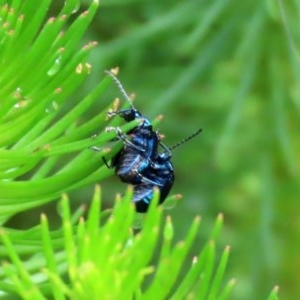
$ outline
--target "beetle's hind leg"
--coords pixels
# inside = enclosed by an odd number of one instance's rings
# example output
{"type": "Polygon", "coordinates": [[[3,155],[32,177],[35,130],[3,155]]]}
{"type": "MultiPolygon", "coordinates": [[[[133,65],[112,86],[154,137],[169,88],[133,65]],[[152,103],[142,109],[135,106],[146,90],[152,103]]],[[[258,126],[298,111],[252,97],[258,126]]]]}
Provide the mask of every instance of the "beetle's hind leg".
{"type": "Polygon", "coordinates": [[[136,169],[134,171],[139,178],[140,178],[142,183],[146,183],[151,184],[155,186],[163,186],[163,185],[152,180],[146,177],[142,174],[136,169]]]}

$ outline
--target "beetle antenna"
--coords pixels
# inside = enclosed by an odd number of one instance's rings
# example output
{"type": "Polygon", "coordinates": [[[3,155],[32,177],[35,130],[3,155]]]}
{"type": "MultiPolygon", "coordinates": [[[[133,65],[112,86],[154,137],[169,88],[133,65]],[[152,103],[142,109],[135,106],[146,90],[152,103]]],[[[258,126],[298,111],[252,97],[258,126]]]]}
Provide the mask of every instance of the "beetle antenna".
{"type": "Polygon", "coordinates": [[[130,98],[126,92],[118,78],[114,75],[112,71],[107,70],[103,71],[112,78],[115,83],[125,99],[129,102],[132,108],[134,108],[133,104],[130,98]]]}
{"type": "Polygon", "coordinates": [[[170,147],[169,146],[169,150],[172,150],[183,144],[188,141],[197,136],[202,130],[203,129],[198,129],[198,130],[189,136],[185,138],[179,142],[174,145],[170,147]]]}

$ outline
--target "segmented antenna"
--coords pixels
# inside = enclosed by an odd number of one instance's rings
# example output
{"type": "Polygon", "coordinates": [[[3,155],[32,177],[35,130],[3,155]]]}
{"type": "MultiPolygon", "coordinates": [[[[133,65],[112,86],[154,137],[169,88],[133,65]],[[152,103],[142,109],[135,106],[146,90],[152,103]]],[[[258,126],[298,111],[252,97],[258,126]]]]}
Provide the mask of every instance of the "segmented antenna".
{"type": "Polygon", "coordinates": [[[189,136],[185,138],[179,142],[174,145],[170,147],[169,146],[169,150],[173,150],[174,149],[181,145],[190,140],[199,134],[202,130],[203,129],[198,129],[198,130],[189,136]]]}
{"type": "Polygon", "coordinates": [[[104,72],[111,77],[124,97],[130,104],[132,108],[134,107],[132,102],[130,98],[123,87],[121,83],[118,79],[111,71],[107,70],[104,71],[104,72]]]}

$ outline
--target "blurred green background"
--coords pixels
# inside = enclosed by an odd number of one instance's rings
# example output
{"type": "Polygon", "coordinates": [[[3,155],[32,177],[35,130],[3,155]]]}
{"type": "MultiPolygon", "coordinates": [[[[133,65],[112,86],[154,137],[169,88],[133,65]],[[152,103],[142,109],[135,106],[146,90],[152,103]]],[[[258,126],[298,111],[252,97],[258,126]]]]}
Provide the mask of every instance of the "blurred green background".
{"type": "MultiPolygon", "coordinates": [[[[177,240],[183,238],[195,215],[201,215],[203,220],[201,233],[190,256],[196,254],[219,212],[224,212],[225,225],[220,246],[231,245],[231,256],[227,274],[228,278],[236,278],[237,282],[232,299],[265,299],[275,284],[280,286],[280,299],[300,299],[300,237],[299,164],[298,153],[300,144],[298,134],[299,128],[300,82],[298,42],[299,38],[300,3],[295,0],[285,1],[283,8],[281,1],[195,0],[178,1],[170,0],[103,0],[98,13],[85,37],[86,41],[95,40],[99,43],[90,60],[92,72],[82,91],[83,96],[104,77],[103,71],[119,65],[120,69],[119,77],[128,93],[136,93],[135,106],[151,120],[161,114],[165,117],[159,124],[159,131],[166,136],[164,142],[170,146],[198,129],[203,128],[201,135],[174,151],[173,160],[176,179],[172,194],[180,193],[184,196],[175,208],[165,212],[171,215],[175,224],[177,240]]],[[[121,193],[127,188],[116,177],[102,182],[105,205],[110,207],[117,192],[121,193]]],[[[69,195],[75,204],[89,199],[93,186],[69,195]]],[[[111,85],[104,101],[108,103],[121,95],[115,86],[111,85]]],[[[59,9],[60,1],[56,1],[53,12],[59,9]]]]}

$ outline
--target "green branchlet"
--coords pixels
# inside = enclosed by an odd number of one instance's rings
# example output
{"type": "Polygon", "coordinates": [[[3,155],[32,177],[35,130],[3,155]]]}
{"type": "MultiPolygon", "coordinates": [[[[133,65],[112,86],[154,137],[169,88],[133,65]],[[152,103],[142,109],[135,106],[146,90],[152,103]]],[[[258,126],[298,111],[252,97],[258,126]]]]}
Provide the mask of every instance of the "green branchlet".
{"type": "Polygon", "coordinates": [[[200,299],[226,299],[233,285],[231,281],[224,287],[223,282],[224,271],[228,260],[229,248],[226,247],[220,259],[216,258],[214,236],[216,229],[222,226],[222,215],[218,217],[214,227],[202,251],[191,258],[188,255],[199,229],[200,221],[199,216],[193,221],[184,241],[172,245],[174,228],[170,216],[162,225],[162,209],[157,207],[158,193],[152,202],[149,211],[143,218],[143,228],[135,235],[132,230],[136,215],[134,207],[131,201],[132,193],[131,188],[122,199],[118,198],[115,203],[114,207],[108,217],[101,213],[101,204],[100,189],[97,185],[94,196],[86,218],[82,217],[77,225],[72,224],[73,215],[70,211],[68,197],[64,195],[61,201],[62,228],[57,230],[50,230],[47,217],[42,214],[40,225],[27,231],[2,230],[0,236],[8,261],[3,264],[3,272],[0,276],[0,291],[8,293],[15,293],[26,299],[42,299],[50,297],[57,299],[65,299],[69,296],[73,299],[131,299],[135,297],[139,299],[153,299],[153,294],[158,299],[182,299],[189,297],[200,299]],[[22,243],[36,250],[24,263],[22,243]],[[158,262],[153,264],[153,255],[158,248],[159,238],[163,237],[158,262]],[[189,270],[182,274],[182,265],[191,259],[189,270]],[[178,285],[178,280],[182,275],[184,279],[178,285]],[[68,279],[64,280],[66,273],[68,279]]]}

